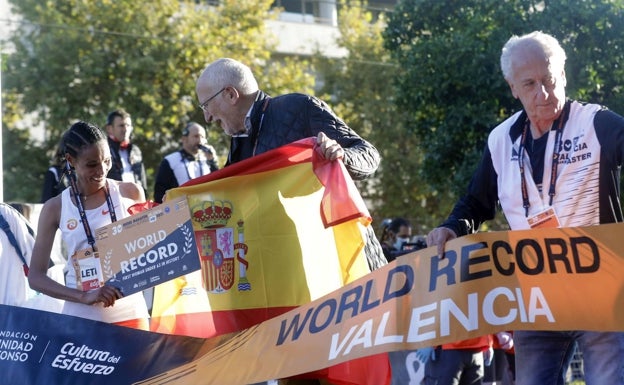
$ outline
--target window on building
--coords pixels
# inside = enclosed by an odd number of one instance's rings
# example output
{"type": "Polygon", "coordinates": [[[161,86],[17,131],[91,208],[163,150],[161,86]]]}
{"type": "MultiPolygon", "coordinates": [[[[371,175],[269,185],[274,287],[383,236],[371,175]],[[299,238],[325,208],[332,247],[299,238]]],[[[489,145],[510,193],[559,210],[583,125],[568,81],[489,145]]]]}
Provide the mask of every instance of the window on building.
{"type": "Polygon", "coordinates": [[[314,15],[315,3],[318,3],[318,0],[277,0],[273,2],[273,7],[279,7],[283,8],[285,12],[288,12],[304,14],[310,14],[314,15]]]}

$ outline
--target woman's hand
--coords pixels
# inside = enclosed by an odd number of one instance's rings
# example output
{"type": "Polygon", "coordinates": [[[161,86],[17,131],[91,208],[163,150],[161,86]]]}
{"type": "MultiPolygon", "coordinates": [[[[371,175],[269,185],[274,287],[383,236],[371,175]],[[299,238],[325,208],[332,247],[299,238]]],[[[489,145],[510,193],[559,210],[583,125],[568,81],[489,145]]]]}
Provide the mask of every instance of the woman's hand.
{"type": "Polygon", "coordinates": [[[105,285],[97,289],[89,291],[84,293],[82,297],[80,302],[89,305],[91,305],[102,302],[105,307],[113,306],[116,300],[124,297],[120,290],[112,286],[105,285]]]}

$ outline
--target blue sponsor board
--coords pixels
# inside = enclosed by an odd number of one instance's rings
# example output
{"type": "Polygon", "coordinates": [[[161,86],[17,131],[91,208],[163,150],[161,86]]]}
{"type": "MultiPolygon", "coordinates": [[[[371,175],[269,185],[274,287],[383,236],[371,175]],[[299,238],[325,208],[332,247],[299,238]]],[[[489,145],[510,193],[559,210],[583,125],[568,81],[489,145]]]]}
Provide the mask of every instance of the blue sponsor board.
{"type": "Polygon", "coordinates": [[[126,295],[142,291],[159,284],[200,269],[200,260],[188,206],[185,198],[178,198],[110,224],[96,230],[96,243],[105,284],[117,287],[126,295]]]}
{"type": "MultiPolygon", "coordinates": [[[[200,269],[200,262],[191,222],[189,220],[167,235],[161,230],[162,239],[152,247],[140,254],[129,258],[120,264],[121,269],[106,280],[105,284],[114,286],[120,289],[125,296],[153,287],[156,285],[200,269]]],[[[106,272],[108,267],[106,256],[100,256],[106,278],[106,272]]]]}
{"type": "Polygon", "coordinates": [[[40,384],[50,385],[77,384],[129,384],[149,378],[192,361],[201,350],[205,343],[204,339],[182,336],[167,335],[138,330],[61,314],[5,305],[0,305],[0,372],[3,378],[2,383],[35,385],[40,384]]]}

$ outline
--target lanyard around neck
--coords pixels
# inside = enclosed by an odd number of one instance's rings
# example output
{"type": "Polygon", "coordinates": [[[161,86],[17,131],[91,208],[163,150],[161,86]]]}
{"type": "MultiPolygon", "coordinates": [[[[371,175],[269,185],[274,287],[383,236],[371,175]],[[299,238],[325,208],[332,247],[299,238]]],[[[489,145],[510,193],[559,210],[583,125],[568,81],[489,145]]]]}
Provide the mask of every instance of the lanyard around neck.
{"type": "MultiPolygon", "coordinates": [[[[83,204],[77,187],[76,176],[74,172],[70,167],[68,162],[67,167],[70,183],[71,192],[75,200],[88,242],[94,252],[96,251],[95,240],[86,216],[86,211],[83,204]]],[[[108,205],[109,213],[112,222],[116,222],[116,215],[114,209],[114,205],[108,189],[108,182],[106,182],[104,189],[107,205],[108,205]]]]}
{"type": "MultiPolygon", "coordinates": [[[[569,113],[569,108],[565,105],[563,113],[560,117],[559,123],[556,132],[555,142],[553,150],[553,154],[551,164],[551,174],[549,186],[549,205],[552,205],[556,190],[556,182],[560,152],[562,148],[562,136],[569,113]]],[[[528,194],[524,164],[524,155],[525,143],[528,132],[530,129],[530,121],[527,116],[524,127],[519,148],[518,162],[520,171],[521,181],[521,188],[523,203],[523,207],[525,210],[525,216],[528,217],[528,215],[530,204],[528,194]]]]}

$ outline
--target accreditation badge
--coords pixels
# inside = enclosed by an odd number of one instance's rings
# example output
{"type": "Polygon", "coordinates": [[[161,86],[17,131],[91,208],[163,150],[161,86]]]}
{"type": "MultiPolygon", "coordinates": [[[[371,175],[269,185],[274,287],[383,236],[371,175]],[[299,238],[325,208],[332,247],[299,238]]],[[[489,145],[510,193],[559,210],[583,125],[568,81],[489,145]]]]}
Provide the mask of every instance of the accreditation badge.
{"type": "Polygon", "coordinates": [[[71,263],[75,271],[76,277],[76,289],[84,291],[88,291],[99,288],[103,285],[103,277],[100,259],[97,252],[95,252],[90,248],[86,248],[75,252],[71,257],[71,263]]]}
{"type": "Polygon", "coordinates": [[[527,218],[530,228],[560,228],[560,223],[553,207],[552,206],[532,216],[527,218]]]}

